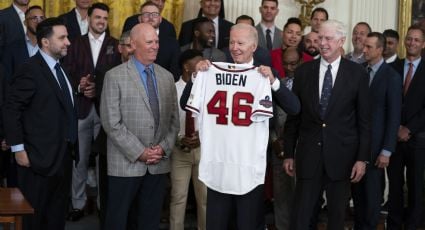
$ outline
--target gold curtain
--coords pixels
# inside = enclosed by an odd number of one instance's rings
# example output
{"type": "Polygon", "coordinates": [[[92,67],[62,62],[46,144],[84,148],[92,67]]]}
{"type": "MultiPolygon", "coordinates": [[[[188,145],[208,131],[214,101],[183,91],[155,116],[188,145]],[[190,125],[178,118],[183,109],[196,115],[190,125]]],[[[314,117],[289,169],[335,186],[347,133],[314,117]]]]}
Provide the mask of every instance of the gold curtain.
{"type": "MultiPolygon", "coordinates": [[[[125,19],[130,16],[138,13],[140,6],[145,0],[96,0],[93,2],[102,2],[106,4],[110,7],[109,24],[111,35],[117,38],[120,36],[125,19]]],[[[42,6],[46,13],[47,17],[57,16],[66,12],[75,7],[75,0],[31,0],[30,5],[38,5],[42,6]]],[[[183,17],[184,0],[167,0],[163,11],[162,16],[174,24],[176,28],[177,32],[179,32],[183,17]]],[[[0,10],[11,5],[12,0],[0,0],[0,10]]]]}

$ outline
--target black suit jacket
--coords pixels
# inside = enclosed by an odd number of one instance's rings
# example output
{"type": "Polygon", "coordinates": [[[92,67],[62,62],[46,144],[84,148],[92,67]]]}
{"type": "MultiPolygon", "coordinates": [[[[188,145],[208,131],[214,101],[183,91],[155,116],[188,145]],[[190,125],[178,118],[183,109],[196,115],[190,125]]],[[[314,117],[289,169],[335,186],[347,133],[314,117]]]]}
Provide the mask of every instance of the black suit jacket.
{"type": "MultiPolygon", "coordinates": [[[[401,113],[401,122],[400,124],[406,127],[410,130],[412,136],[409,141],[409,144],[415,147],[425,148],[425,81],[425,62],[424,58],[422,58],[417,68],[409,87],[407,94],[403,98],[401,113]]],[[[398,60],[400,61],[392,63],[394,68],[398,72],[403,82],[404,70],[404,65],[405,59],[398,60]]]]}
{"type": "Polygon", "coordinates": [[[9,82],[12,78],[12,77],[15,72],[19,67],[21,65],[29,59],[29,55],[25,40],[17,40],[5,48],[3,55],[3,57],[4,57],[2,61],[4,68],[6,81],[9,82]]]}
{"type": "MultiPolygon", "coordinates": [[[[164,18],[162,18],[162,20],[159,26],[160,36],[169,36],[175,38],[176,38],[176,32],[174,26],[174,25],[164,18]]],[[[134,15],[127,18],[124,24],[122,32],[128,31],[130,30],[136,25],[140,23],[138,19],[139,15],[139,14],[135,15],[134,15]]]]}
{"type": "Polygon", "coordinates": [[[66,141],[70,125],[74,125],[75,130],[77,130],[77,123],[75,114],[75,110],[68,111],[70,107],[67,106],[59,85],[52,72],[39,52],[18,69],[12,81],[6,102],[3,109],[4,123],[7,143],[11,145],[23,144],[29,158],[31,164],[31,168],[34,172],[45,176],[49,176],[55,174],[63,163],[63,159],[66,153],[69,154],[68,145],[66,141]],[[73,118],[67,115],[74,114],[73,118]]]}
{"type": "MultiPolygon", "coordinates": [[[[96,69],[94,66],[90,45],[88,34],[75,38],[74,44],[73,42],[69,48],[67,56],[64,59],[64,65],[70,73],[70,76],[75,85],[79,85],[80,79],[88,74],[97,77],[103,78],[105,76],[98,76],[97,74],[105,72],[121,63],[121,56],[118,51],[118,41],[113,37],[106,35],[99,53],[98,59],[96,65],[96,69]]],[[[87,98],[82,94],[78,94],[77,98],[78,106],[78,118],[81,119],[85,118],[89,113],[94,99],[87,98]]]]}
{"type": "Polygon", "coordinates": [[[76,10],[74,7],[72,10],[66,13],[59,16],[59,18],[63,19],[64,22],[67,29],[68,34],[68,38],[72,45],[72,43],[77,37],[81,36],[81,30],[78,23],[76,14],[76,10]]]}
{"type": "MultiPolygon", "coordinates": [[[[257,45],[257,49],[254,52],[253,57],[257,65],[265,65],[271,67],[271,59],[270,52],[266,49],[262,47],[258,46],[257,45]]],[[[231,63],[235,62],[234,61],[230,53],[229,47],[226,47],[221,50],[225,53],[227,60],[227,62],[231,63]]]]}
{"type": "MultiPolygon", "coordinates": [[[[233,25],[233,23],[221,18],[219,18],[219,31],[218,38],[216,34],[216,39],[218,39],[218,49],[222,49],[229,46],[230,30],[233,25]]],[[[192,36],[193,34],[193,24],[195,20],[196,19],[192,19],[183,23],[181,29],[179,36],[179,42],[180,46],[183,46],[192,42],[193,38],[192,36]]]]}
{"type": "Polygon", "coordinates": [[[371,150],[372,154],[370,162],[372,163],[376,162],[376,159],[383,149],[387,150],[391,152],[395,152],[396,142],[397,144],[397,135],[400,123],[402,92],[402,82],[398,73],[389,65],[384,62],[375,74],[370,87],[371,117],[371,150]]]}
{"type": "Polygon", "coordinates": [[[161,36],[160,34],[159,39],[159,48],[157,56],[155,63],[166,69],[170,72],[171,72],[176,82],[179,78],[181,74],[181,70],[178,64],[178,59],[180,56],[180,48],[176,39],[169,36],[161,36]]]}
{"type": "Polygon", "coordinates": [[[323,162],[327,175],[333,180],[349,179],[355,161],[365,161],[370,159],[370,122],[368,86],[368,77],[364,68],[360,65],[342,58],[324,119],[321,119],[319,109],[319,75],[320,59],[305,63],[296,70],[292,91],[300,98],[301,112],[297,115],[289,115],[286,121],[284,131],[284,158],[295,158],[296,172],[297,177],[301,179],[312,178],[314,174],[321,173],[317,171],[318,165],[323,162]]]}
{"type": "Polygon", "coordinates": [[[0,60],[1,62],[3,56],[4,50],[7,46],[14,42],[18,40],[24,40],[25,38],[25,33],[21,22],[19,16],[16,12],[12,5],[11,6],[2,10],[0,10],[0,60]]]}

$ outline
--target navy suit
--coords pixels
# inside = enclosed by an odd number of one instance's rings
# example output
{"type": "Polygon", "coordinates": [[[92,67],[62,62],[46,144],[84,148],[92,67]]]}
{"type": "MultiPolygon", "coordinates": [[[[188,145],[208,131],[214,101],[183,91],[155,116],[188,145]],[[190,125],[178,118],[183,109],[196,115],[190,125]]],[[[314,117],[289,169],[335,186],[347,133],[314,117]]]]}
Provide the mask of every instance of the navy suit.
{"type": "Polygon", "coordinates": [[[25,34],[24,29],[18,14],[16,12],[12,4],[11,6],[2,10],[0,10],[0,62],[2,58],[4,51],[5,48],[12,43],[18,40],[24,40],[25,38],[25,34]]]}
{"type": "MultiPolygon", "coordinates": [[[[253,55],[254,59],[258,65],[263,65],[271,67],[271,59],[270,52],[266,49],[262,47],[258,46],[257,45],[257,49],[255,50],[253,55]]],[[[234,62],[233,58],[231,56],[230,52],[229,47],[226,47],[221,50],[225,53],[227,60],[227,62],[232,63],[234,62]]]]}
{"type": "Polygon", "coordinates": [[[371,158],[364,178],[358,183],[352,185],[352,194],[354,202],[355,212],[355,229],[376,230],[379,220],[382,196],[381,177],[383,176],[384,170],[376,167],[375,164],[377,158],[383,149],[391,152],[395,152],[397,140],[397,134],[400,123],[400,118],[402,90],[402,84],[399,74],[387,63],[383,62],[374,76],[370,86],[369,94],[369,98],[371,105],[371,158]]]}
{"type": "Polygon", "coordinates": [[[157,56],[155,63],[168,70],[173,76],[176,82],[179,78],[181,74],[181,69],[179,68],[178,61],[178,57],[180,57],[180,48],[176,39],[169,36],[161,35],[161,31],[160,30],[159,37],[159,48],[157,56]]]}
{"type": "MultiPolygon", "coordinates": [[[[160,30],[162,34],[160,35],[170,36],[174,38],[176,38],[176,32],[174,26],[174,25],[164,18],[162,18],[162,20],[159,26],[159,32],[160,30]]],[[[136,25],[140,23],[139,18],[138,20],[139,14],[136,15],[134,15],[127,18],[124,24],[122,32],[125,32],[130,30],[136,25]]]]}
{"type": "MultiPolygon", "coordinates": [[[[229,46],[230,30],[233,25],[233,23],[221,18],[219,18],[219,27],[218,31],[219,31],[218,37],[216,34],[216,39],[218,39],[218,44],[217,48],[220,49],[224,48],[229,46]]],[[[192,42],[193,40],[193,24],[196,19],[192,19],[183,23],[181,29],[179,36],[179,42],[180,46],[183,46],[192,42]]]]}
{"type": "Polygon", "coordinates": [[[3,55],[3,57],[4,57],[2,61],[4,68],[6,81],[9,82],[12,78],[13,75],[20,65],[21,65],[29,59],[29,55],[27,47],[25,40],[17,40],[5,48],[3,55]]]}
{"type": "MultiPolygon", "coordinates": [[[[411,137],[407,142],[397,142],[396,152],[392,154],[388,170],[389,182],[389,198],[388,202],[389,208],[389,213],[387,219],[387,229],[391,230],[396,229],[400,229],[404,221],[405,224],[404,229],[417,229],[421,221],[422,217],[423,185],[424,187],[423,175],[425,164],[425,68],[425,61],[423,57],[418,65],[406,95],[402,99],[401,120],[400,125],[407,127],[410,131],[411,137]],[[404,201],[403,191],[404,181],[404,169],[406,169],[406,173],[408,193],[408,206],[406,218],[403,221],[404,201]]],[[[404,76],[404,70],[405,58],[396,62],[391,63],[400,76],[404,76]]]]}

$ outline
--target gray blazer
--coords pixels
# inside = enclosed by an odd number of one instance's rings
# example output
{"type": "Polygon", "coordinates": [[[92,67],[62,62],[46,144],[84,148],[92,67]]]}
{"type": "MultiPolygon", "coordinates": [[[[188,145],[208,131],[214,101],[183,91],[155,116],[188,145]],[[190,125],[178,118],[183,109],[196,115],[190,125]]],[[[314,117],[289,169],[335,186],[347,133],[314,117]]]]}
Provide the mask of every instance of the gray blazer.
{"type": "MultiPolygon", "coordinates": [[[[272,49],[274,49],[281,48],[282,46],[282,30],[281,30],[275,26],[274,36],[273,37],[272,44],[272,49]]],[[[259,46],[264,48],[267,49],[266,38],[265,38],[266,36],[263,32],[261,25],[260,26],[260,23],[256,25],[256,27],[258,34],[258,44],[259,46]]]]}
{"type": "Polygon", "coordinates": [[[154,63],[154,70],[157,83],[160,117],[159,126],[155,135],[154,130],[154,119],[151,111],[147,94],[135,65],[131,60],[112,69],[106,73],[104,81],[100,107],[101,118],[101,122],[107,135],[107,147],[108,175],[113,176],[126,177],[141,176],[145,175],[147,170],[152,174],[162,174],[170,171],[170,163],[168,159],[172,151],[179,128],[178,108],[176,90],[172,74],[158,65],[154,63]],[[144,150],[144,149],[157,144],[161,146],[167,156],[156,165],[147,165],[143,162],[137,160],[144,150]]]}

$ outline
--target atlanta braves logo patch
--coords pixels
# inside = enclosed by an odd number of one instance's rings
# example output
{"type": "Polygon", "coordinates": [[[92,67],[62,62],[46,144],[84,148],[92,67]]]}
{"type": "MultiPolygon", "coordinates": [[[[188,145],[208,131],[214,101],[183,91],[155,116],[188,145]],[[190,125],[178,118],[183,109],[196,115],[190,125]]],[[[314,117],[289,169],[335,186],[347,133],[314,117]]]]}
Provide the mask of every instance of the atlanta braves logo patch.
{"type": "Polygon", "coordinates": [[[266,96],[264,99],[260,100],[259,104],[265,107],[265,108],[269,108],[272,107],[272,101],[270,100],[270,96],[266,96]]]}

